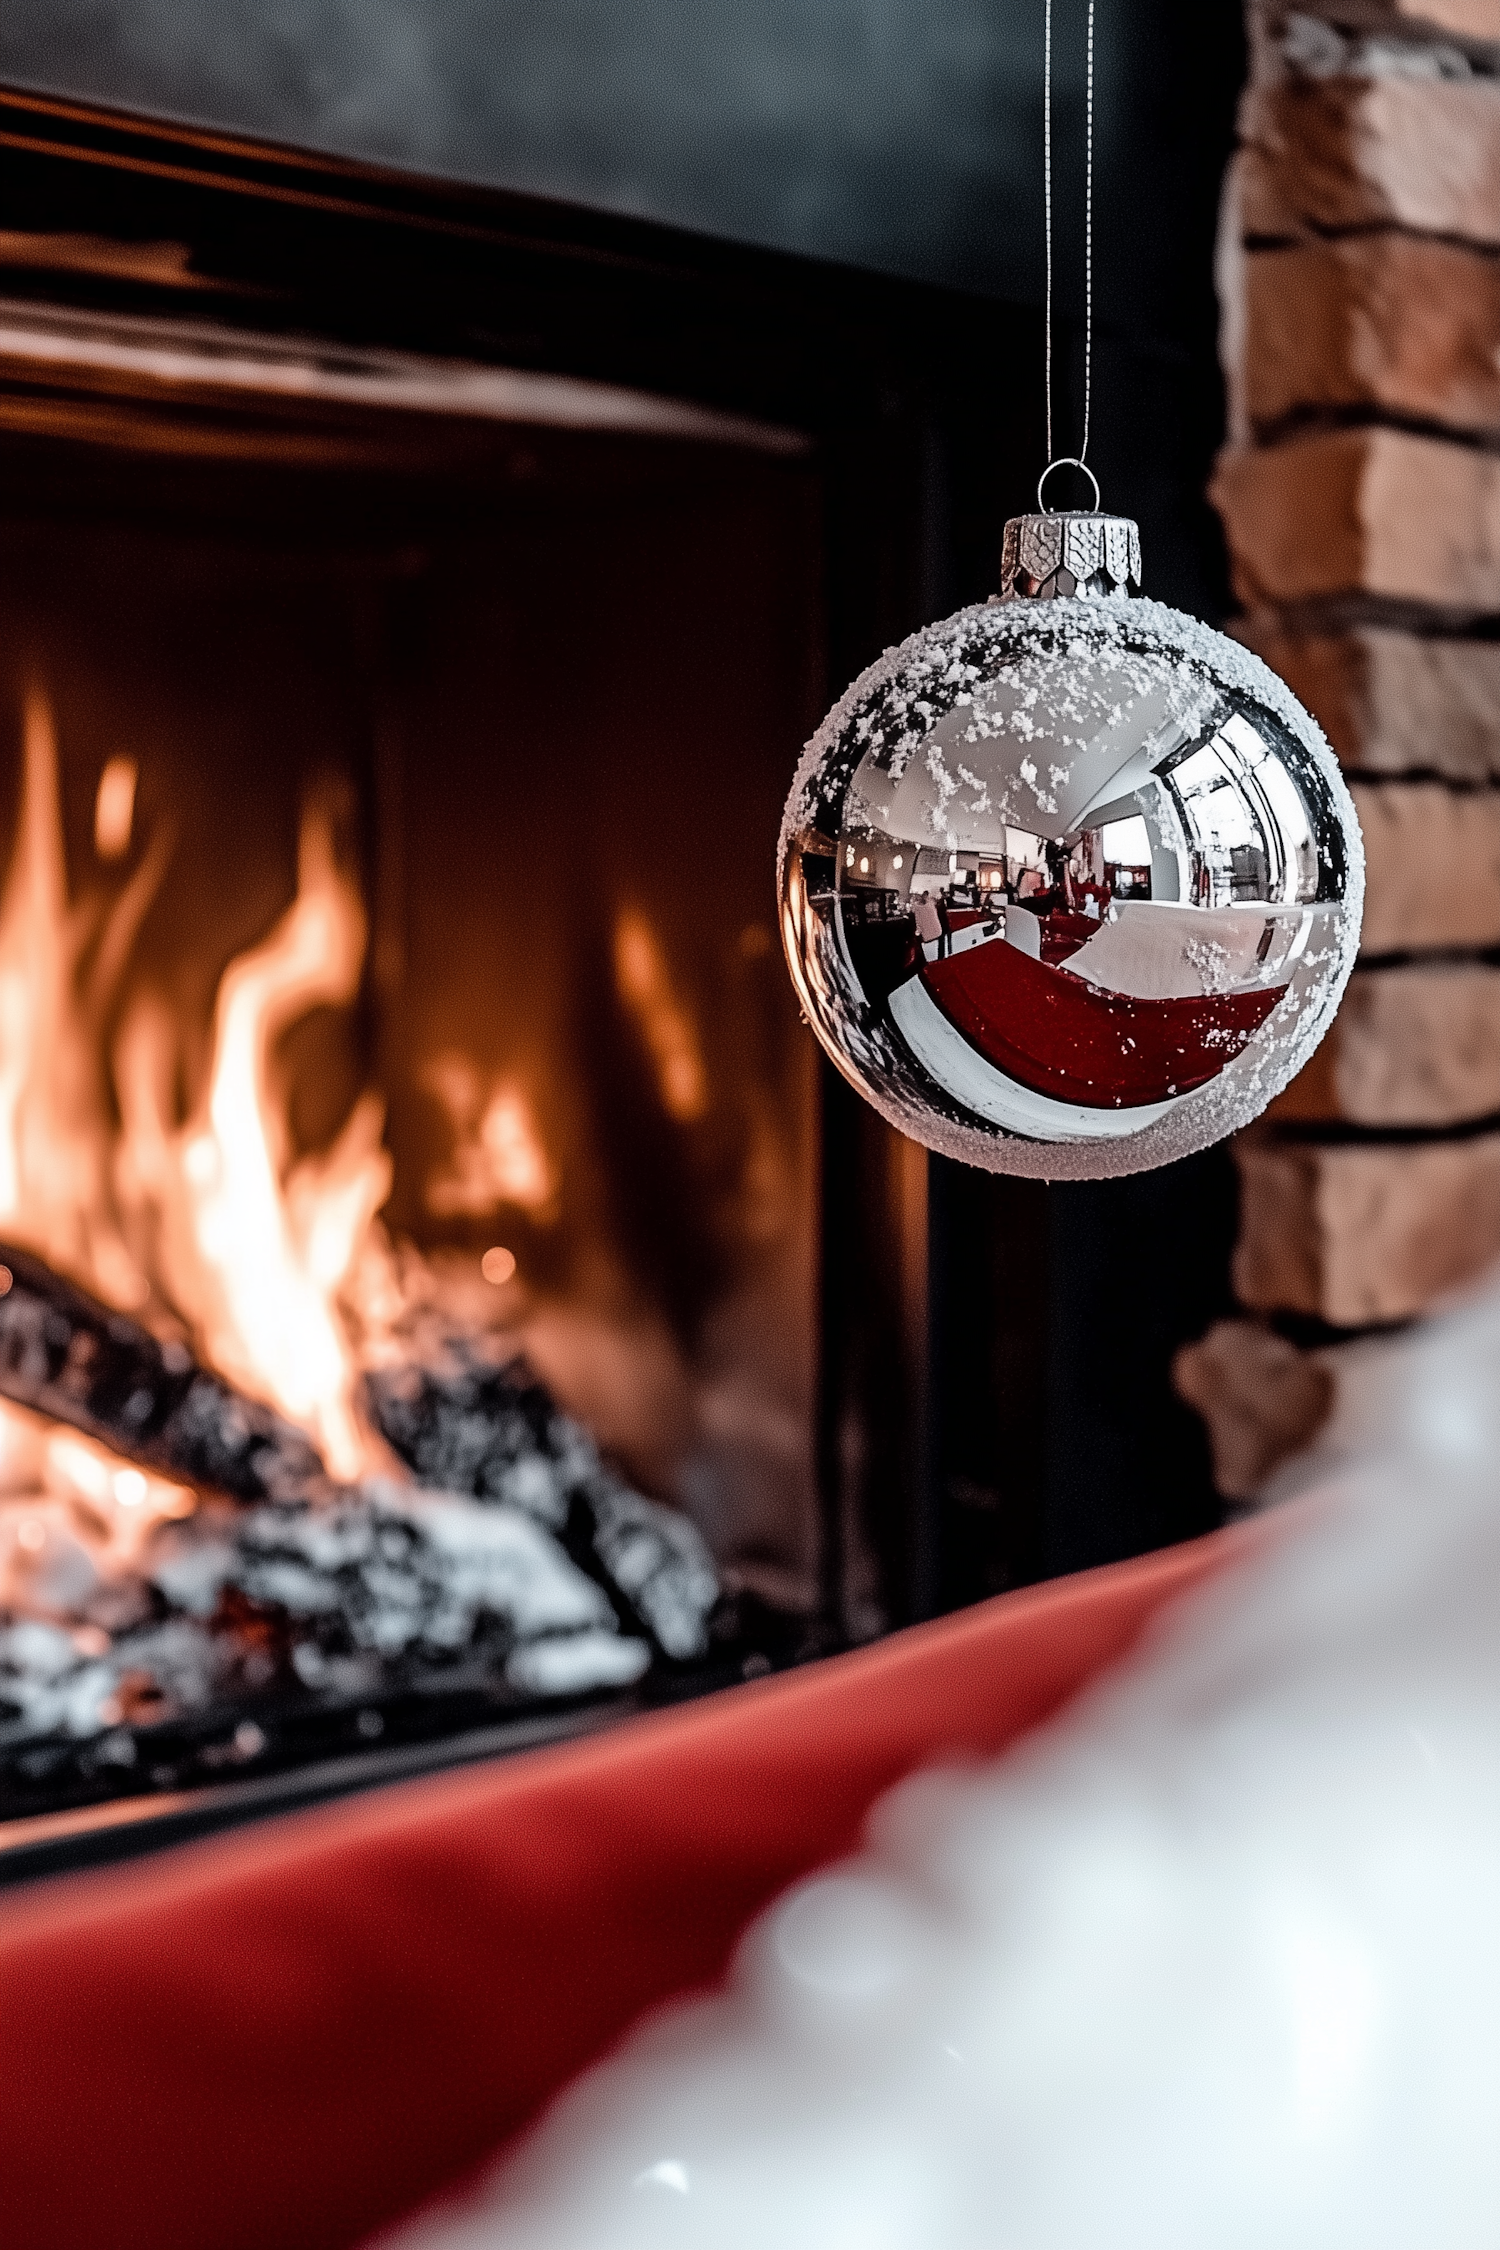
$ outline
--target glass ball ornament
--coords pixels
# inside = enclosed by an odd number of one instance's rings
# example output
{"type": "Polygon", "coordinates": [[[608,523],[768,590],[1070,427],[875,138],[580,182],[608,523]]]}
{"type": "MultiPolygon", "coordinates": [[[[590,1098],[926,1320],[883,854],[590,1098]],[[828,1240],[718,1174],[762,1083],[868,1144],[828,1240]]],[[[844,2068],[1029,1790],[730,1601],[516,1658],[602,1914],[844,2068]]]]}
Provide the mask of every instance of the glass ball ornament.
{"type": "Polygon", "coordinates": [[[1147,1169],[1198,1150],[1251,1120],[1304,1064],[1330,1023],[1357,951],[1364,859],[1354,808],[1322,731],[1279,679],[1248,650],[1188,616],[1141,597],[1139,533],[1129,520],[1081,511],[1023,516],[1006,525],[1000,595],[914,634],[856,680],[809,745],[786,804],[779,856],[780,921],[789,967],[808,1021],[840,1072],[899,1130],[929,1147],[989,1170],[1052,1178],[1106,1177],[1147,1169]]]}

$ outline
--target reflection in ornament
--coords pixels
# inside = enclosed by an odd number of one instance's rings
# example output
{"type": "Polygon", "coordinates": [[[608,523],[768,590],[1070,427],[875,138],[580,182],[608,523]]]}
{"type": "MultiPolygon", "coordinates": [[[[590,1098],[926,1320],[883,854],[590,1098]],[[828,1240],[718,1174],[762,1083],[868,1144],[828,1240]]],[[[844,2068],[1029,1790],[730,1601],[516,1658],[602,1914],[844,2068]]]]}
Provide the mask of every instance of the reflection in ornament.
{"type": "Polygon", "coordinates": [[[1090,513],[1031,515],[1007,525],[1001,596],[918,633],[857,680],[809,747],[788,802],[781,848],[781,925],[792,974],[809,1021],[838,1067],[892,1122],[921,1142],[990,1169],[1050,1176],[1102,1176],[1148,1168],[1205,1145],[1252,1118],[1304,1062],[1331,1019],[1356,947],[1364,870],[1354,810],[1318,726],[1258,658],[1198,622],[1133,595],[1141,574],[1135,525],[1090,513]]]}

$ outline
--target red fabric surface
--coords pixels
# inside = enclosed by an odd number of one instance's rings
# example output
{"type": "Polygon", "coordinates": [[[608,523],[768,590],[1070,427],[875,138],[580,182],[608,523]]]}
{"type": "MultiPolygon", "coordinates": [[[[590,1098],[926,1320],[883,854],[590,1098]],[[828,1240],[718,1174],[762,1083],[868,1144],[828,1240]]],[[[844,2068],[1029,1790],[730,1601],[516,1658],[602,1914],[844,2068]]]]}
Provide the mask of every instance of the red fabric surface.
{"type": "Polygon", "coordinates": [[[1159,1606],[1238,1552],[1238,1538],[1225,1536],[996,1601],[843,1658],[637,1722],[613,1734],[290,1817],[130,1868],[56,1881],[0,1909],[0,2236],[24,2250],[323,2250],[356,2243],[494,2150],[654,2004],[719,1978],[747,1921],[793,1878],[853,1848],[872,1800],[910,1769],[948,1753],[993,1753],[1054,1712],[1082,1682],[1125,1650],[1159,1606]]]}

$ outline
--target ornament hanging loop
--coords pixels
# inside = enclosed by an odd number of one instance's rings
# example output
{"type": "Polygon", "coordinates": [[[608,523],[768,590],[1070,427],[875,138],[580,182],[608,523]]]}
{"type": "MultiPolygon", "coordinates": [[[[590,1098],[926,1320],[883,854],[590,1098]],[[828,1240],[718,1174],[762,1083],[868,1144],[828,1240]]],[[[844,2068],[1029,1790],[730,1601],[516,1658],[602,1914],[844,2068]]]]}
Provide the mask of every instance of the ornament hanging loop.
{"type": "Polygon", "coordinates": [[[1098,513],[1100,505],[1100,487],[1094,473],[1080,457],[1060,456],[1050,461],[1039,479],[1036,491],[1038,508],[1044,513],[1049,515],[1059,513],[1056,509],[1047,507],[1043,495],[1044,487],[1056,469],[1072,466],[1088,478],[1093,489],[1092,513],[1098,513]]]}

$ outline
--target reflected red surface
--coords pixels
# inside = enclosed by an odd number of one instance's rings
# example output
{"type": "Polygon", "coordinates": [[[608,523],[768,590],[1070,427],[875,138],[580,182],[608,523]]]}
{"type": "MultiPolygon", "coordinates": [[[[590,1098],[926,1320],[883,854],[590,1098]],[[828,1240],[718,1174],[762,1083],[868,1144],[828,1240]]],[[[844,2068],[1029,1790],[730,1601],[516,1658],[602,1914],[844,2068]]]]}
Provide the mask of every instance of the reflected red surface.
{"type": "Polygon", "coordinates": [[[1010,944],[997,940],[921,966],[922,982],[958,1032],[997,1068],[1029,1088],[1052,1097],[1096,1108],[1140,1106],[1190,1091],[1218,1076],[1271,1013],[1285,986],[1266,987],[1198,997],[1145,1000],[1104,990],[1060,967],[1033,960],[1010,944]]]}

